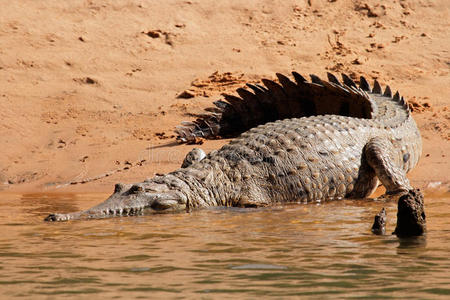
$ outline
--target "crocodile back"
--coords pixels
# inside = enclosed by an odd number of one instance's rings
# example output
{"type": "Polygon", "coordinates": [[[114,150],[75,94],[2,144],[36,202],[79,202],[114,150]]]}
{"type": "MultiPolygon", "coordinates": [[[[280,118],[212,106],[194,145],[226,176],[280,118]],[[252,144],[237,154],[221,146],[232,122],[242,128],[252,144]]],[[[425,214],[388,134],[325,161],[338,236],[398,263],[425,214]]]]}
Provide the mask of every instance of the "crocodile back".
{"type": "MultiPolygon", "coordinates": [[[[207,108],[205,113],[198,114],[196,120],[189,122],[184,122],[176,128],[177,140],[182,143],[195,141],[197,137],[212,139],[222,137],[235,137],[241,133],[259,125],[278,120],[329,114],[368,119],[374,118],[377,113],[375,104],[364,88],[366,84],[361,84],[360,89],[348,76],[343,75],[343,83],[340,83],[334,75],[328,74],[329,81],[321,80],[317,75],[310,75],[311,81],[307,81],[304,77],[293,71],[294,81],[281,74],[277,74],[277,82],[266,79],[262,80],[263,85],[255,84],[247,84],[247,88],[238,88],[235,95],[224,94],[224,100],[214,101],[215,107],[207,108]]],[[[362,82],[367,82],[363,77],[362,82]]]]}

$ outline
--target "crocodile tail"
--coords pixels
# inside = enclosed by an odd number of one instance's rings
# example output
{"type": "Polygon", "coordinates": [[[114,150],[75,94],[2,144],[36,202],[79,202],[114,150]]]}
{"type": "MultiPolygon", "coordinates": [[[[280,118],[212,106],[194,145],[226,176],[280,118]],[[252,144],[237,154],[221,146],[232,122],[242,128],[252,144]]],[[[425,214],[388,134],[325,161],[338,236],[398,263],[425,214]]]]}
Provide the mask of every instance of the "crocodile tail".
{"type": "MultiPolygon", "coordinates": [[[[399,103],[402,107],[407,113],[409,115],[411,111],[409,105],[406,101],[402,95],[401,97],[398,91],[392,96],[392,92],[390,87],[391,86],[387,85],[384,92],[382,90],[381,86],[376,79],[374,82],[374,86],[372,90],[371,91],[369,86],[368,91],[373,95],[380,97],[380,96],[385,98],[386,99],[390,100],[391,99],[399,103]]],[[[360,78],[365,80],[363,77],[360,78]]]]}
{"type": "Polygon", "coordinates": [[[207,108],[205,113],[196,115],[197,119],[190,122],[184,122],[176,128],[177,140],[181,143],[185,142],[189,143],[195,141],[198,137],[210,139],[222,137],[234,137],[249,129],[265,123],[282,119],[304,117],[316,115],[331,114],[362,118],[373,118],[376,114],[376,106],[368,93],[372,92],[366,80],[362,80],[359,87],[346,75],[342,75],[343,84],[332,74],[328,72],[328,81],[321,80],[317,75],[310,75],[311,81],[307,80],[297,72],[293,72],[293,80],[281,74],[277,73],[278,82],[262,78],[262,84],[247,84],[246,88],[238,88],[235,95],[223,94],[224,99],[214,102],[215,107],[207,108]]]}

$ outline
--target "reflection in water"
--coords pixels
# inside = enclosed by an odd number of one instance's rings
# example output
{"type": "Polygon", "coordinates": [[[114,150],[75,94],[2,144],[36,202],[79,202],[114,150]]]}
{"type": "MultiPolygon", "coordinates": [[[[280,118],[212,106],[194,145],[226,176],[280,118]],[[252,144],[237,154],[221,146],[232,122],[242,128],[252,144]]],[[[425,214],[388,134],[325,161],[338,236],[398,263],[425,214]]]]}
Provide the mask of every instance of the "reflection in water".
{"type": "Polygon", "coordinates": [[[81,210],[73,203],[77,201],[77,194],[42,194],[28,193],[30,194],[25,194],[20,197],[20,202],[23,210],[26,214],[30,214],[34,216],[40,216],[50,211],[55,212],[71,212],[81,210]]]}
{"type": "Polygon", "coordinates": [[[450,245],[450,209],[447,197],[427,199],[427,236],[413,239],[399,239],[392,235],[376,236],[371,234],[370,229],[374,216],[382,206],[386,206],[388,218],[387,232],[392,232],[395,227],[396,203],[345,200],[320,204],[294,205],[261,209],[239,209],[215,208],[184,214],[170,214],[59,223],[43,223],[43,216],[54,211],[74,211],[89,207],[105,199],[107,195],[98,194],[60,195],[22,195],[0,194],[0,297],[54,298],[63,296],[72,298],[103,297],[113,298],[164,297],[216,298],[225,296],[252,298],[259,296],[287,297],[292,296],[331,298],[358,297],[448,298],[450,293],[449,255],[450,245]]]}
{"type": "Polygon", "coordinates": [[[426,235],[418,237],[399,238],[399,245],[398,247],[399,249],[404,248],[408,249],[409,248],[417,248],[415,249],[421,248],[425,248],[426,246],[426,235]]]}

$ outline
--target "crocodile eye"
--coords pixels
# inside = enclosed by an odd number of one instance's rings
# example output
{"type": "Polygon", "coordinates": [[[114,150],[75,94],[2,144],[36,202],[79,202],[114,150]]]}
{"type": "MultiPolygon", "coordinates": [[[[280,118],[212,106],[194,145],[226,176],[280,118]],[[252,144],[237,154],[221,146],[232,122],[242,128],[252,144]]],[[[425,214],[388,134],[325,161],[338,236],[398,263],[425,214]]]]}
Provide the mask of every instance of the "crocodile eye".
{"type": "Polygon", "coordinates": [[[136,193],[143,191],[143,187],[139,185],[133,185],[129,190],[130,195],[131,194],[136,193]]]}

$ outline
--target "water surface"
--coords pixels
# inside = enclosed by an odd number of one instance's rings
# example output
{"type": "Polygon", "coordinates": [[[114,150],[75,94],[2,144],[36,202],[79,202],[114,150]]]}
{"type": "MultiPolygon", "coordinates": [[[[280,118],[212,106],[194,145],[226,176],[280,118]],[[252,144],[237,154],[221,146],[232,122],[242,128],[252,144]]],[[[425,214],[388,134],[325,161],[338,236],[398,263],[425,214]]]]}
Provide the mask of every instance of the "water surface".
{"type": "Polygon", "coordinates": [[[435,298],[449,299],[450,293],[450,196],[426,197],[428,232],[426,237],[401,241],[393,235],[373,236],[370,229],[374,216],[383,206],[387,208],[389,233],[395,228],[396,203],[388,202],[343,200],[319,204],[301,204],[258,209],[234,209],[218,208],[179,214],[166,214],[59,223],[44,223],[42,218],[50,212],[67,212],[89,207],[105,199],[108,195],[96,194],[58,195],[30,194],[24,195],[0,194],[0,298],[72,298],[77,299],[106,297],[111,298],[198,298],[207,299],[228,297],[253,299],[260,296],[315,298],[435,298]]]}

